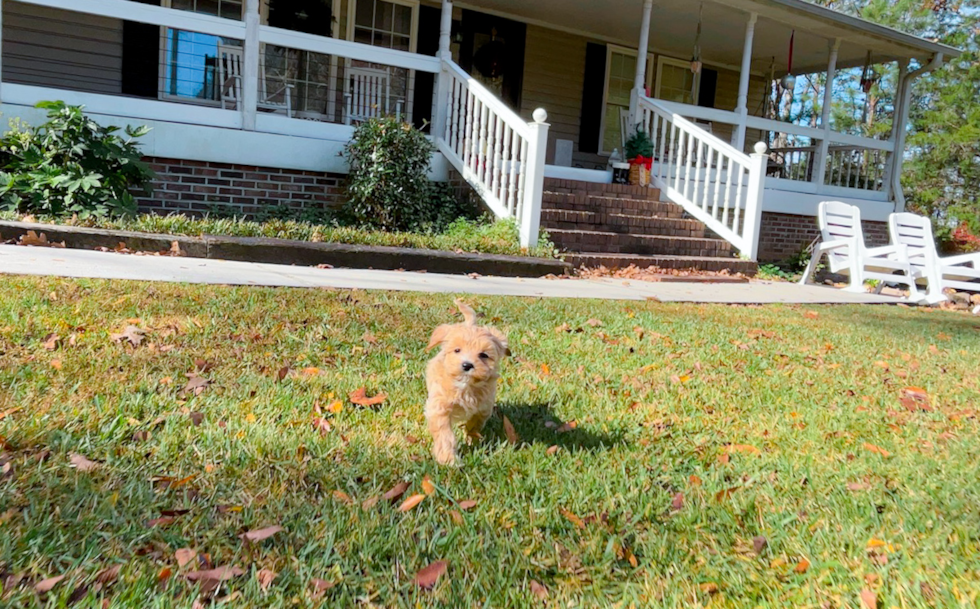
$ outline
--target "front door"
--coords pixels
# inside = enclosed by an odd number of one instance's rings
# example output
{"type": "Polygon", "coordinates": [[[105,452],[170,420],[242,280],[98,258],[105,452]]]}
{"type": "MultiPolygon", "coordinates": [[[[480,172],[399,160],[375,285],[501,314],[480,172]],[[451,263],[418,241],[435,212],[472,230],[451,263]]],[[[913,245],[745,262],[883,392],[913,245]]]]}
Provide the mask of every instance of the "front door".
{"type": "Polygon", "coordinates": [[[515,111],[519,110],[523,76],[526,33],[526,24],[465,9],[462,14],[461,31],[462,40],[459,52],[459,64],[467,73],[480,82],[515,111]]]}

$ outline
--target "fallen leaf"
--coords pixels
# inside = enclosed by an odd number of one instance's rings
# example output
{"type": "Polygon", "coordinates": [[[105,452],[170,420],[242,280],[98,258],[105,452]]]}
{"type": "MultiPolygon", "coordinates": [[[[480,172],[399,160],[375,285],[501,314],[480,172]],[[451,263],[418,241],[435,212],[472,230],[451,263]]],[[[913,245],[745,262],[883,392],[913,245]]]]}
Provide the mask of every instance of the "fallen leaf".
{"type": "Polygon", "coordinates": [[[929,397],[925,389],[918,387],[906,387],[901,391],[900,401],[904,408],[912,412],[919,411],[932,411],[933,409],[930,403],[929,397]]]}
{"type": "Polygon", "coordinates": [[[473,508],[477,505],[477,501],[473,500],[465,500],[458,503],[458,507],[462,510],[465,511],[469,510],[473,508]]]}
{"type": "Polygon", "coordinates": [[[268,569],[263,568],[256,573],[256,578],[262,590],[266,590],[277,576],[277,573],[268,569]]]}
{"type": "Polygon", "coordinates": [[[163,527],[167,526],[171,524],[175,521],[175,517],[165,516],[161,517],[147,521],[147,527],[150,528],[163,527]]]}
{"type": "Polygon", "coordinates": [[[90,460],[76,453],[70,453],[70,464],[79,471],[86,472],[91,471],[99,467],[102,464],[90,460]]]}
{"type": "Polygon", "coordinates": [[[277,373],[277,380],[281,382],[286,378],[290,370],[290,367],[284,367],[279,369],[277,373]]]}
{"type": "Polygon", "coordinates": [[[733,487],[726,489],[722,490],[716,493],[715,497],[715,501],[719,502],[731,496],[734,492],[738,490],[739,487],[733,487]]]}
{"type": "Polygon", "coordinates": [[[871,538],[868,543],[867,548],[878,548],[887,546],[887,542],[875,538],[871,538]]]}
{"type": "Polygon", "coordinates": [[[603,322],[597,319],[593,318],[592,318],[588,320],[587,319],[586,324],[592,327],[599,327],[603,326],[603,322]]]}
{"type": "Polygon", "coordinates": [[[386,400],[387,396],[385,393],[380,393],[369,399],[366,395],[366,389],[362,387],[348,394],[350,402],[356,405],[367,407],[374,406],[382,403],[386,400]]]}
{"type": "Polygon", "coordinates": [[[560,508],[560,512],[567,520],[577,527],[581,529],[586,529],[586,524],[582,519],[566,508],[560,508]]]}
{"type": "Polygon", "coordinates": [[[409,497],[399,506],[398,511],[401,512],[405,512],[409,511],[421,503],[425,499],[426,495],[422,494],[417,494],[409,497]]]}
{"type": "Polygon", "coordinates": [[[464,525],[464,520],[462,515],[459,511],[455,510],[449,510],[449,514],[455,524],[460,525],[464,525]]]}
{"type": "Polygon", "coordinates": [[[188,416],[195,427],[199,426],[202,424],[204,417],[203,413],[197,412],[191,412],[188,416]]]}
{"type": "Polygon", "coordinates": [[[554,455],[559,449],[560,448],[556,445],[552,445],[546,450],[546,454],[549,455],[554,455]]]}
{"type": "Polygon", "coordinates": [[[810,310],[805,312],[804,316],[809,319],[816,319],[819,317],[819,313],[815,311],[810,310]]]}
{"type": "Polygon", "coordinates": [[[342,491],[338,490],[334,490],[332,494],[334,498],[343,503],[349,505],[353,505],[354,503],[353,499],[346,493],[342,491]]]}
{"type": "Polygon", "coordinates": [[[189,373],[185,375],[189,379],[181,391],[183,394],[191,394],[195,396],[201,395],[208,386],[212,384],[212,380],[194,373],[189,373]]]}
{"type": "Polygon", "coordinates": [[[361,504],[361,508],[364,510],[368,510],[372,508],[377,504],[381,497],[376,495],[364,500],[361,504]]]}
{"type": "Polygon", "coordinates": [[[65,242],[58,243],[49,241],[45,233],[38,233],[32,230],[29,230],[19,238],[18,245],[41,247],[66,248],[65,242]]]}
{"type": "Polygon", "coordinates": [[[327,434],[332,430],[332,426],[329,421],[325,418],[321,417],[314,417],[312,423],[313,429],[319,432],[322,437],[326,437],[327,434]]]}
{"type": "Polygon", "coordinates": [[[2,420],[13,414],[14,414],[22,410],[22,407],[16,407],[0,412],[0,420],[2,420]]]}
{"type": "Polygon", "coordinates": [[[56,350],[60,341],[60,337],[55,333],[51,333],[46,335],[42,343],[43,348],[48,351],[52,351],[56,350]]]}
{"type": "Polygon", "coordinates": [[[311,585],[316,593],[322,593],[336,586],[337,585],[333,582],[317,578],[311,579],[311,585]]]}
{"type": "Polygon", "coordinates": [[[880,456],[887,458],[892,454],[884,449],[880,447],[873,444],[867,443],[863,443],[863,447],[867,450],[882,455],[880,456]]]}
{"type": "Polygon", "coordinates": [[[721,453],[718,457],[717,459],[719,463],[724,464],[728,464],[730,461],[730,455],[727,453],[721,453]]]}
{"type": "Polygon", "coordinates": [[[276,525],[250,531],[245,533],[240,536],[245,542],[257,542],[268,538],[284,530],[282,526],[276,525]]]}
{"type": "Polygon", "coordinates": [[[423,479],[422,484],[422,488],[425,494],[431,496],[436,492],[436,488],[427,474],[423,479]]]}
{"type": "Polygon", "coordinates": [[[384,499],[390,502],[397,501],[408,489],[410,487],[410,483],[406,481],[402,481],[397,484],[391,489],[383,495],[384,499]]]}
{"type": "Polygon", "coordinates": [[[729,444],[722,449],[729,453],[735,452],[739,452],[749,454],[761,454],[761,450],[754,446],[742,444],[729,444]]]}
{"type": "Polygon", "coordinates": [[[673,497],[671,503],[671,509],[674,511],[679,511],[683,509],[684,505],[685,498],[683,492],[677,492],[673,497]]]}
{"type": "Polygon", "coordinates": [[[689,478],[689,483],[693,486],[701,486],[702,482],[702,480],[696,475],[690,475],[689,478]]]}
{"type": "Polygon", "coordinates": [[[110,337],[114,342],[119,343],[125,341],[129,342],[134,347],[139,346],[143,341],[145,337],[146,331],[139,328],[133,325],[128,325],[121,333],[111,334],[110,337]]]}
{"type": "Polygon", "coordinates": [[[516,445],[521,441],[517,433],[509,419],[504,414],[503,419],[503,428],[509,444],[516,445]]]}
{"type": "Polygon", "coordinates": [[[62,363],[61,359],[53,359],[50,363],[51,367],[57,370],[61,370],[62,368],[62,363]]]}
{"type": "Polygon", "coordinates": [[[224,581],[238,577],[244,574],[244,570],[236,566],[221,566],[213,569],[189,572],[184,576],[191,581],[224,581]]]}
{"type": "Polygon", "coordinates": [[[866,609],[877,609],[877,599],[876,594],[872,591],[865,589],[863,589],[860,593],[861,602],[863,607],[866,609]]]}
{"type": "Polygon", "coordinates": [[[859,491],[868,490],[871,486],[866,482],[851,482],[846,484],[846,488],[851,491],[859,491]]]}
{"type": "Polygon", "coordinates": [[[172,575],[172,571],[169,567],[165,567],[159,572],[157,577],[158,583],[162,584],[168,580],[172,575]]]}
{"type": "Polygon", "coordinates": [[[197,552],[188,548],[182,548],[175,551],[175,556],[179,568],[182,568],[197,557],[197,552]]]}
{"type": "Polygon", "coordinates": [[[427,590],[433,588],[439,577],[447,571],[448,565],[447,561],[435,561],[422,569],[415,575],[415,582],[419,587],[427,590]]]}
{"type": "Polygon", "coordinates": [[[370,344],[375,345],[379,342],[375,335],[368,331],[366,331],[362,337],[362,340],[370,344]]]}
{"type": "Polygon", "coordinates": [[[757,536],[753,538],[753,549],[756,554],[759,555],[764,551],[768,544],[767,538],[763,536],[757,536]]]}
{"type": "Polygon", "coordinates": [[[699,585],[701,591],[707,594],[713,594],[717,593],[719,589],[717,584],[712,582],[706,582],[708,583],[703,583],[699,585]]]}
{"type": "Polygon", "coordinates": [[[116,564],[116,565],[102,570],[97,573],[95,578],[96,582],[105,586],[112,584],[117,580],[122,568],[123,564],[116,564]]]}
{"type": "Polygon", "coordinates": [[[301,374],[306,377],[310,377],[318,375],[321,370],[317,367],[306,367],[301,370],[301,374]]]}
{"type": "Polygon", "coordinates": [[[530,580],[530,589],[532,594],[537,598],[541,600],[545,600],[548,596],[548,591],[546,587],[540,583],[534,580],[530,580]]]}
{"type": "Polygon", "coordinates": [[[810,563],[806,558],[802,558],[796,565],[794,568],[794,572],[801,574],[805,573],[809,569],[810,563]]]}

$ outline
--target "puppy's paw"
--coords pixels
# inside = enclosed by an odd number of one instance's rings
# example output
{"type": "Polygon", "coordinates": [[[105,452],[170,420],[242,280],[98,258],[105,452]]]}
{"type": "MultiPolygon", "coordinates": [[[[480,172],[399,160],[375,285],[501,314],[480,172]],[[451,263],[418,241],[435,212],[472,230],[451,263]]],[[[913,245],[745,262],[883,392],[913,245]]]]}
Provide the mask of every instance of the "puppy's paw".
{"type": "Polygon", "coordinates": [[[484,438],[481,433],[477,431],[468,431],[466,435],[466,442],[468,445],[472,445],[478,442],[484,438]]]}
{"type": "Polygon", "coordinates": [[[435,459],[438,464],[448,466],[459,466],[459,460],[454,450],[442,450],[434,449],[433,454],[435,459]]]}

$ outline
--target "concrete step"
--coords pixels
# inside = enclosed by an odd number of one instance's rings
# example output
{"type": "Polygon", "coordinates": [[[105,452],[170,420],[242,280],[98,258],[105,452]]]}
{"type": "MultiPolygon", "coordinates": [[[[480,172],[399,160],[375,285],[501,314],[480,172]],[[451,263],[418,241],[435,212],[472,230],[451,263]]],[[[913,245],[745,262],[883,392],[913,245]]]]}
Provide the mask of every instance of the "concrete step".
{"type": "Polygon", "coordinates": [[[543,209],[541,217],[541,226],[547,229],[588,230],[608,232],[701,238],[705,237],[705,226],[699,220],[645,215],[566,210],[562,209],[543,209]]]}
{"type": "Polygon", "coordinates": [[[750,276],[754,276],[758,269],[757,263],[736,258],[726,257],[674,256],[668,255],[654,256],[608,253],[577,253],[564,255],[565,261],[577,268],[595,268],[602,266],[611,269],[625,268],[631,265],[641,268],[656,267],[661,269],[694,270],[713,272],[728,271],[734,273],[740,273],[750,276]]]}
{"type": "Polygon", "coordinates": [[[573,194],[544,192],[542,202],[542,209],[551,209],[588,212],[604,214],[617,214],[681,219],[684,215],[683,208],[673,203],[647,199],[627,199],[610,196],[591,195],[580,193],[573,194]]]}
{"type": "Polygon", "coordinates": [[[731,245],[726,241],[715,239],[621,233],[599,231],[569,230],[548,230],[552,242],[561,249],[574,253],[591,252],[618,253],[649,255],[664,255],[726,257],[731,254],[731,245]]]}
{"type": "Polygon", "coordinates": [[[548,193],[596,195],[611,197],[631,199],[658,200],[661,192],[656,188],[631,185],[609,184],[547,178],[544,183],[543,192],[548,193]]]}

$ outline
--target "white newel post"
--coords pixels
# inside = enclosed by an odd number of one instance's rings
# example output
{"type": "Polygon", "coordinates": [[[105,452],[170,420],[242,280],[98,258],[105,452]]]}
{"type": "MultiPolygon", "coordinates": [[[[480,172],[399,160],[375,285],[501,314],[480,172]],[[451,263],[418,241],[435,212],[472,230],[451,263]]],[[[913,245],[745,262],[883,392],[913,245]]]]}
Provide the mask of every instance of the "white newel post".
{"type": "Polygon", "coordinates": [[[751,161],[745,204],[743,237],[746,248],[740,253],[747,254],[749,259],[754,261],[758,259],[759,241],[761,228],[765,177],[768,162],[767,145],[763,142],[757,142],[754,147],[754,153],[750,155],[751,161]]]}
{"type": "Polygon", "coordinates": [[[824,133],[816,152],[812,182],[820,187],[825,181],[831,132],[830,125],[830,117],[833,100],[833,84],[836,73],[836,67],[841,40],[837,38],[829,43],[829,51],[826,81],[824,92],[820,126],[824,133]]]}
{"type": "Polygon", "coordinates": [[[629,114],[629,128],[632,129],[639,121],[639,96],[645,95],[646,77],[646,66],[649,44],[650,28],[653,0],[644,0],[635,76],[633,89],[631,95],[629,114]]]}
{"type": "Polygon", "coordinates": [[[433,138],[445,138],[447,133],[447,126],[451,77],[447,71],[445,62],[451,60],[451,34],[453,6],[451,0],[443,0],[440,27],[440,32],[438,56],[443,61],[443,70],[436,77],[435,97],[433,101],[432,122],[430,133],[433,138]]]}
{"type": "Polygon", "coordinates": [[[547,112],[542,108],[537,108],[533,114],[534,122],[528,123],[530,130],[530,138],[528,142],[527,166],[524,175],[525,184],[524,193],[524,199],[518,220],[521,247],[533,247],[537,245],[539,231],[543,192],[545,162],[547,149],[549,125],[545,122],[547,118],[547,112]]]}
{"type": "Polygon", "coordinates": [[[758,18],[757,13],[750,13],[749,19],[746,26],[738,91],[737,104],[735,112],[739,115],[739,121],[733,137],[733,146],[740,151],[744,150],[747,126],[748,108],[747,109],[749,87],[751,75],[751,65],[754,35],[755,26],[758,18]]]}
{"type": "Polygon", "coordinates": [[[243,92],[242,109],[243,130],[255,131],[257,114],[260,61],[260,45],[259,38],[260,16],[260,0],[247,0],[245,17],[246,33],[244,44],[243,58],[244,64],[242,69],[243,73],[242,86],[243,92]]]}

